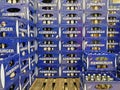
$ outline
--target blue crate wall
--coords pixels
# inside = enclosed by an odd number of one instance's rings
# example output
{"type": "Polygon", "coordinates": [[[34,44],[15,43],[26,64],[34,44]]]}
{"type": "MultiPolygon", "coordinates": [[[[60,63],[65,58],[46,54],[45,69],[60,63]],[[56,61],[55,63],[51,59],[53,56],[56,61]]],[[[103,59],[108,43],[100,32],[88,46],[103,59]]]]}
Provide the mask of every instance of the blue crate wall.
{"type": "MultiPolygon", "coordinates": [[[[12,85],[5,86],[5,90],[11,89],[14,90],[21,90],[25,89],[28,90],[30,86],[30,81],[32,85],[32,83],[30,77],[31,72],[30,69],[31,69],[30,66],[31,66],[30,63],[32,55],[30,54],[35,54],[37,49],[37,43],[35,39],[37,33],[36,32],[34,27],[35,25],[35,21],[34,14],[35,16],[34,6],[35,4],[33,0],[27,1],[29,0],[23,0],[15,1],[17,0],[11,1],[13,0],[7,0],[9,1],[2,0],[0,4],[0,9],[2,9],[0,12],[0,24],[1,22],[0,28],[1,32],[0,33],[1,34],[0,36],[1,50],[0,55],[7,55],[10,57],[11,55],[18,54],[19,56],[19,57],[16,61],[18,62],[19,68],[20,69],[18,77],[16,80],[16,82],[13,78],[12,80],[14,80],[14,82],[12,81],[9,83],[12,85]],[[21,78],[22,77],[24,78],[21,78]]],[[[13,72],[13,74],[17,75],[15,74],[18,72],[17,69],[15,73],[13,72]]],[[[11,80],[9,77],[8,80],[11,80]]],[[[10,65],[12,63],[11,61],[10,65]]],[[[14,61],[13,64],[15,64],[14,61]]],[[[4,64],[7,65],[7,64],[8,63],[4,64]]],[[[12,72],[14,70],[10,71],[12,72]]],[[[17,68],[17,65],[16,66],[17,68]]]]}
{"type": "MultiPolygon", "coordinates": [[[[37,29],[37,31],[35,31],[34,24],[34,17],[33,2],[31,3],[30,1],[30,6],[26,5],[26,4],[21,6],[21,4],[5,4],[5,7],[1,5],[2,11],[1,16],[5,16],[6,17],[2,19],[10,22],[15,20],[13,20],[9,19],[12,15],[14,19],[15,17],[20,18],[19,21],[21,21],[25,23],[28,23],[28,25],[20,23],[20,34],[19,34],[15,32],[6,32],[6,29],[1,28],[2,32],[1,33],[1,37],[8,36],[9,40],[6,39],[5,44],[8,40],[9,41],[8,45],[12,43],[12,45],[9,45],[16,51],[13,54],[18,51],[20,55],[21,62],[23,61],[23,69],[21,64],[21,72],[23,72],[20,76],[25,78],[20,78],[20,82],[22,87],[27,89],[32,82],[34,81],[34,72],[36,65],[35,65],[37,62],[38,73],[38,77],[56,77],[60,76],[65,77],[79,77],[79,73],[84,70],[83,65],[84,65],[82,61],[82,51],[93,52],[110,52],[115,53],[119,52],[119,38],[118,40],[119,34],[119,10],[115,9],[113,10],[110,8],[106,6],[108,6],[108,2],[103,0],[100,2],[89,0],[84,1],[80,0],[74,1],[66,0],[60,1],[62,2],[52,1],[53,2],[42,0],[37,0],[37,4],[38,8],[36,11],[37,15],[37,21],[38,21],[36,25],[37,29]],[[15,14],[13,10],[12,14],[7,12],[12,10],[10,8],[14,8],[19,11],[21,8],[20,12],[19,12],[15,14]],[[38,54],[38,59],[39,60],[35,61],[34,56],[35,55],[38,54]],[[26,11],[31,15],[27,16],[23,13],[26,11]],[[100,43],[93,43],[93,40],[100,41],[100,43]],[[29,7],[30,11],[28,11],[23,7],[29,7]],[[16,49],[17,43],[20,47],[20,49],[16,49]],[[91,50],[93,49],[91,48],[96,49],[96,45],[99,50],[91,50]],[[86,7],[82,6],[83,3],[86,3],[86,7]],[[108,13],[105,11],[109,11],[109,15],[107,16],[108,13]],[[96,8],[95,5],[99,5],[96,8]],[[115,11],[118,12],[114,14],[115,11]],[[46,41],[51,41],[49,42],[44,42],[46,41]],[[25,72],[28,70],[27,74],[25,72]],[[16,37],[17,35],[17,40],[16,41],[16,37]],[[33,81],[30,79],[33,78],[33,81]],[[25,20],[28,19],[29,21],[25,20]],[[18,40],[19,37],[20,40],[18,40]],[[97,19],[98,21],[95,20],[97,19]],[[109,20],[106,19],[111,19],[109,20]],[[36,38],[37,35],[37,40],[36,38]],[[29,81],[29,85],[28,84],[29,81]]],[[[2,48],[6,47],[6,43],[5,46],[2,43],[1,46],[2,48]]],[[[1,42],[4,43],[3,38],[2,38],[1,42]]],[[[0,22],[3,24],[4,26],[4,22],[0,22]]],[[[102,53],[100,53],[100,56],[102,56],[102,53]]],[[[92,67],[93,71],[94,67],[92,67]]],[[[22,3],[22,0],[21,1],[20,3],[22,3]]],[[[3,53],[2,50],[1,53],[3,53]]],[[[12,22],[11,25],[13,24],[12,22]]],[[[111,55],[113,54],[108,54],[111,55]]],[[[92,56],[93,57],[96,55],[92,56]]]]}

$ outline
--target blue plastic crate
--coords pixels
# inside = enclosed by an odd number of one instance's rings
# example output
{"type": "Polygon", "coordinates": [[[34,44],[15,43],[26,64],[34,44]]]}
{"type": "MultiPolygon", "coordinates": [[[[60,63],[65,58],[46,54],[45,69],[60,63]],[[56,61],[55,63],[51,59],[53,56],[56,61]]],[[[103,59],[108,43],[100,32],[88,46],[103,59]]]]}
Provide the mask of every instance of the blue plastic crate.
{"type": "Polygon", "coordinates": [[[71,11],[64,11],[66,12],[62,11],[61,12],[61,24],[64,25],[81,25],[82,27],[83,23],[83,19],[82,16],[83,12],[81,11],[75,11],[69,12],[71,11]]]}
{"type": "Polygon", "coordinates": [[[119,84],[120,80],[120,79],[119,79],[112,73],[108,72],[104,73],[106,72],[93,73],[95,72],[87,72],[87,76],[85,73],[84,78],[84,84],[85,82],[84,88],[86,88],[86,90],[90,90],[103,89],[118,90],[119,90],[120,82],[119,84]]]}
{"type": "Polygon", "coordinates": [[[120,28],[119,26],[109,26],[108,29],[108,36],[107,34],[108,38],[118,38],[120,34],[119,28],[120,28]]]}
{"type": "Polygon", "coordinates": [[[119,22],[120,19],[119,14],[114,15],[110,15],[109,13],[108,18],[108,25],[111,26],[119,26],[120,24],[120,20],[119,22]]]}
{"type": "Polygon", "coordinates": [[[37,7],[39,11],[54,11],[58,10],[58,0],[52,0],[48,1],[42,0],[37,0],[37,7]]]}
{"type": "Polygon", "coordinates": [[[69,39],[65,38],[61,40],[62,46],[62,51],[80,51],[81,50],[82,52],[82,38],[76,39],[69,39]]]}
{"type": "Polygon", "coordinates": [[[53,24],[57,25],[58,23],[58,12],[54,12],[48,11],[49,12],[42,11],[44,12],[36,12],[37,16],[37,25],[55,25],[53,24]]]}
{"type": "Polygon", "coordinates": [[[103,24],[103,25],[107,24],[107,12],[93,11],[95,12],[86,12],[85,20],[86,20],[85,24],[87,25],[91,24],[95,25],[93,24],[97,25],[96,24],[100,25],[98,24],[103,24]]]}
{"type": "Polygon", "coordinates": [[[83,0],[73,0],[75,1],[67,0],[62,0],[61,3],[61,10],[69,11],[82,10],[82,6],[83,0]]]}
{"type": "Polygon", "coordinates": [[[82,37],[83,35],[82,36],[83,30],[83,26],[73,25],[61,25],[61,36],[62,38],[66,38],[71,39],[72,38],[76,39],[82,37]]]}
{"type": "Polygon", "coordinates": [[[119,39],[117,38],[108,38],[107,44],[108,46],[107,45],[107,50],[113,53],[118,53],[120,49],[119,48],[119,39]]]}
{"type": "Polygon", "coordinates": [[[58,47],[59,41],[55,39],[41,39],[43,40],[39,39],[37,40],[39,40],[38,43],[38,52],[49,52],[58,51],[59,49],[59,45],[58,47]]]}
{"type": "Polygon", "coordinates": [[[94,38],[99,37],[97,38],[102,37],[107,37],[107,26],[105,25],[86,25],[85,28],[85,37],[92,37],[90,38],[94,37],[92,38],[96,37],[94,38]]]}
{"type": "Polygon", "coordinates": [[[81,71],[82,73],[83,68],[81,63],[81,65],[79,64],[70,65],[68,64],[64,64],[66,65],[61,65],[61,76],[64,77],[79,77],[80,73],[81,71]]]}
{"type": "Polygon", "coordinates": [[[38,69],[38,77],[58,77],[59,75],[59,66],[56,64],[52,64],[48,65],[44,64],[39,64],[37,65],[38,69]]]}
{"type": "Polygon", "coordinates": [[[106,49],[107,42],[107,38],[105,37],[101,37],[103,38],[84,38],[84,42],[85,40],[84,45],[84,50],[90,52],[102,52],[100,51],[105,52],[106,52],[107,48],[106,49]]]}
{"type": "Polygon", "coordinates": [[[23,4],[18,4],[20,5],[2,5],[0,8],[1,9],[0,16],[11,17],[15,17],[22,18],[27,20],[31,20],[32,22],[33,18],[30,16],[33,16],[34,11],[33,7],[31,7],[27,5],[23,4]],[[28,12],[28,10],[29,10],[29,11],[28,12]]]}
{"type": "Polygon", "coordinates": [[[116,62],[117,64],[117,56],[115,54],[105,53],[85,53],[83,56],[83,61],[85,62],[85,66],[88,72],[89,71],[91,70],[92,71],[101,71],[99,72],[104,71],[111,71],[109,72],[114,71],[118,70],[117,69],[116,66],[117,68],[116,62]]]}
{"type": "Polygon", "coordinates": [[[107,3],[108,5],[107,1],[103,0],[99,0],[101,1],[97,0],[99,1],[87,0],[85,1],[86,3],[86,7],[85,11],[105,11],[106,13],[107,9],[107,3]]]}
{"type": "Polygon", "coordinates": [[[28,0],[30,1],[26,0],[13,0],[15,1],[9,0],[2,0],[0,1],[1,5],[5,4],[3,5],[14,5],[18,4],[16,5],[21,4],[30,4],[28,3],[32,4],[33,7],[34,5],[34,0],[28,0]]]}
{"type": "Polygon", "coordinates": [[[41,64],[47,64],[45,65],[50,64],[59,64],[59,53],[55,52],[57,53],[51,52],[42,52],[44,53],[39,53],[38,58],[38,63],[41,64]]]}
{"type": "Polygon", "coordinates": [[[60,52],[62,53],[61,56],[61,64],[70,64],[68,65],[72,64],[70,65],[75,64],[82,64],[82,52],[78,51],[74,52],[75,51],[71,52],[67,51],[69,52],[66,51],[62,51],[64,52],[60,52]]]}
{"type": "Polygon", "coordinates": [[[0,37],[28,37],[28,32],[27,28],[28,22],[24,19],[14,18],[10,17],[12,18],[6,17],[1,17],[0,20],[1,25],[0,26],[0,37]]]}
{"type": "MultiPolygon", "coordinates": [[[[19,55],[17,54],[15,55],[10,56],[8,55],[2,55],[4,56],[0,57],[1,61],[0,60],[1,72],[2,72],[1,77],[1,82],[0,80],[1,83],[0,88],[3,89],[7,90],[8,87],[9,89],[11,85],[16,82],[16,79],[17,81],[20,73],[19,57],[19,55]]],[[[15,90],[16,87],[14,87],[14,90],[15,90]]],[[[16,85],[17,86],[19,83],[16,84],[16,85]]]]}
{"type": "Polygon", "coordinates": [[[53,39],[57,38],[55,39],[59,38],[59,28],[57,26],[51,25],[53,26],[38,26],[37,31],[38,29],[38,34],[37,37],[39,38],[41,38],[48,39],[46,38],[51,39],[55,38],[53,39]]]}

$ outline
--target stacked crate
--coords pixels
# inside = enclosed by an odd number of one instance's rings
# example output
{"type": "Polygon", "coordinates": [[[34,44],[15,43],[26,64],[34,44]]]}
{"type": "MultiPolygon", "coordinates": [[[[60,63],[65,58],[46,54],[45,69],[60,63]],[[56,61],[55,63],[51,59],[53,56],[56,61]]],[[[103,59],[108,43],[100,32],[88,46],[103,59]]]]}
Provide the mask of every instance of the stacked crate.
{"type": "Polygon", "coordinates": [[[60,48],[61,51],[60,58],[61,56],[60,61],[61,66],[60,69],[60,76],[65,77],[78,77],[80,72],[81,70],[82,72],[82,44],[83,36],[82,38],[83,24],[83,13],[82,4],[82,0],[60,0],[60,4],[61,3],[59,8],[60,8],[60,38],[61,38],[60,43],[61,47],[60,48]]]}
{"type": "Polygon", "coordinates": [[[59,25],[58,12],[59,14],[58,7],[58,0],[37,0],[37,8],[36,12],[37,16],[37,23],[36,25],[38,33],[37,32],[38,48],[38,65],[37,63],[38,67],[38,77],[58,77],[59,73],[59,25]]]}
{"type": "MultiPolygon", "coordinates": [[[[30,49],[34,47],[29,45],[31,45],[31,39],[35,39],[33,38],[36,36],[32,37],[31,33],[35,34],[34,29],[34,24],[33,20],[34,20],[33,16],[34,12],[34,4],[32,0],[30,2],[27,0],[12,0],[4,1],[6,0],[1,0],[0,5],[0,10],[1,8],[0,15],[0,24],[1,22],[0,31],[1,35],[0,38],[0,42],[1,46],[0,53],[3,57],[2,57],[1,57],[3,61],[6,68],[8,67],[8,69],[5,69],[5,72],[9,70],[8,74],[10,74],[13,76],[9,76],[4,79],[7,80],[6,85],[6,86],[2,87],[3,89],[8,90],[8,89],[13,90],[20,90],[27,89],[30,85],[30,76],[32,71],[30,67],[31,66],[30,62],[30,58],[31,54],[30,49]],[[9,60],[9,57],[11,61],[9,62],[5,62],[6,58],[9,60]],[[7,83],[9,84],[9,87],[7,87],[7,83]],[[14,55],[16,55],[17,53],[18,57],[14,55]],[[17,79],[13,79],[17,77],[17,79]],[[3,56],[8,56],[6,57],[3,56]],[[15,65],[16,67],[13,66],[15,65]],[[12,83],[11,81],[12,79],[12,83]]],[[[4,83],[3,81],[2,86],[4,83]]],[[[7,75],[7,72],[6,74],[7,75]]]]}
{"type": "Polygon", "coordinates": [[[19,90],[19,78],[20,70],[19,59],[19,55],[17,54],[12,55],[6,54],[2,55],[0,55],[0,73],[1,71],[0,76],[1,74],[0,83],[0,90],[19,90]]]}

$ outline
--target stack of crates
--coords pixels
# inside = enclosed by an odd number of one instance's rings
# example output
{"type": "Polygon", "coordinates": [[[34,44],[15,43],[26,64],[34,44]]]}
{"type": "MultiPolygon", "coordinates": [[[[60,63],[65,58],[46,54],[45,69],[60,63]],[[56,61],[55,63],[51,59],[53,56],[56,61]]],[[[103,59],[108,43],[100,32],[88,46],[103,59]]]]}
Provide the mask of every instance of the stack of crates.
{"type": "Polygon", "coordinates": [[[107,1],[103,0],[86,0],[85,3],[86,7],[85,5],[85,26],[84,24],[85,28],[85,32],[84,43],[84,50],[88,52],[106,52],[107,38],[107,1]]]}
{"type": "Polygon", "coordinates": [[[119,43],[120,39],[119,41],[120,29],[119,31],[120,27],[119,24],[120,26],[120,15],[119,17],[120,11],[120,5],[118,4],[117,4],[110,2],[110,4],[108,10],[108,32],[107,37],[108,35],[108,39],[107,43],[108,41],[107,51],[111,53],[118,53],[120,49],[119,47],[119,43]]]}
{"type": "Polygon", "coordinates": [[[113,0],[107,0],[109,1],[103,0],[86,0],[85,17],[85,23],[84,28],[85,26],[84,43],[84,52],[82,60],[85,62],[84,64],[86,72],[82,73],[82,77],[84,78],[85,84],[84,89],[87,90],[94,90],[99,89],[99,90],[103,89],[107,90],[109,89],[114,90],[114,89],[118,90],[120,84],[116,82],[119,81],[120,81],[120,78],[119,80],[117,76],[116,78],[117,66],[118,60],[117,55],[119,51],[119,42],[118,37],[120,33],[119,28],[119,18],[117,14],[119,13],[119,10],[117,5],[116,4],[114,5],[110,2],[113,0]],[[115,7],[116,5],[117,7],[117,8],[115,7]]]}
{"type": "Polygon", "coordinates": [[[38,77],[58,77],[59,75],[59,52],[60,54],[59,49],[59,25],[58,12],[59,14],[58,7],[58,0],[37,0],[37,8],[36,12],[37,18],[37,25],[36,23],[37,31],[38,48],[38,77]]]}
{"type": "Polygon", "coordinates": [[[113,53],[118,55],[117,66],[118,66],[117,69],[117,74],[120,79],[120,41],[119,37],[120,33],[120,25],[119,27],[120,23],[120,15],[119,17],[120,11],[120,4],[119,0],[117,1],[112,1],[114,2],[111,1],[109,6],[108,13],[108,52],[113,53]]]}
{"type": "Polygon", "coordinates": [[[82,44],[83,36],[82,38],[83,24],[83,11],[82,0],[60,0],[60,8],[59,6],[60,15],[59,20],[60,18],[60,39],[61,37],[60,43],[61,47],[60,48],[61,53],[60,58],[61,56],[60,61],[61,66],[60,69],[60,76],[65,77],[79,77],[80,70],[81,72],[82,70],[82,44]]]}
{"type": "Polygon", "coordinates": [[[32,53],[37,51],[35,44],[37,43],[33,43],[37,40],[33,39],[37,36],[35,36],[34,26],[33,22],[34,24],[34,4],[32,0],[28,1],[29,0],[1,0],[0,3],[0,10],[1,8],[0,15],[0,35],[0,53],[1,57],[0,58],[2,63],[1,66],[1,70],[5,70],[2,72],[6,72],[3,74],[6,74],[3,80],[4,80],[1,84],[1,89],[10,90],[23,90],[27,89],[30,85],[30,82],[32,82],[31,75],[33,71],[32,70],[32,61],[36,59],[30,57],[35,54],[32,53]],[[9,87],[7,85],[8,83],[9,87]],[[32,51],[30,50],[33,49],[32,51]],[[9,61],[6,61],[7,60],[9,61]]]}

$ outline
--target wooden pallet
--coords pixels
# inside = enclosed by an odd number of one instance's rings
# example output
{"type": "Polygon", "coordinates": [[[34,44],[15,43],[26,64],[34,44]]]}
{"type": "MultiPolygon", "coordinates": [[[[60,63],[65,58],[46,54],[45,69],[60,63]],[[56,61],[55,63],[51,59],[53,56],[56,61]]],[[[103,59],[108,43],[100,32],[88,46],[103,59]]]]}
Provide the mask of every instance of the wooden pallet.
{"type": "Polygon", "coordinates": [[[37,78],[34,82],[30,89],[28,90],[80,90],[80,79],[78,78],[60,78],[52,79],[54,78],[47,79],[41,78],[37,78]]]}

